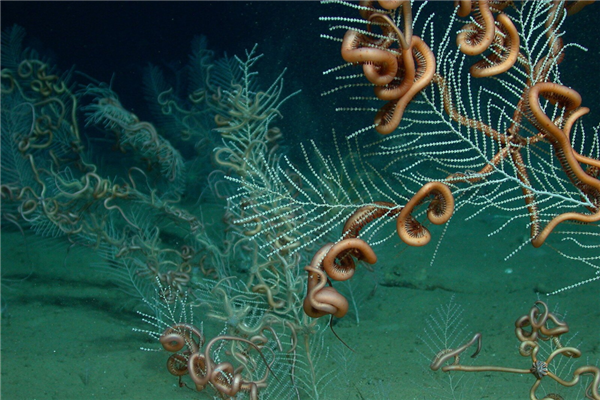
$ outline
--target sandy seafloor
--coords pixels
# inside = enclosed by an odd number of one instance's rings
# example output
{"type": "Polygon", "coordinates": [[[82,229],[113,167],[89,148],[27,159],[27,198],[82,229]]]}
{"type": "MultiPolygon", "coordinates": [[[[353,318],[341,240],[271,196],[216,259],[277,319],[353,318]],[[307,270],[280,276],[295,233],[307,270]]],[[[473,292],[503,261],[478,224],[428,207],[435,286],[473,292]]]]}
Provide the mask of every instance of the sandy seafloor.
{"type": "MultiPolygon", "coordinates": [[[[533,377],[490,372],[473,374],[455,384],[453,393],[443,372],[428,372],[430,352],[423,342],[428,339],[424,332],[426,317],[436,314],[436,308],[453,304],[463,307],[462,319],[468,326],[464,333],[483,332],[483,351],[472,364],[529,368],[529,360],[518,355],[513,322],[528,310],[539,297],[564,316],[576,337],[568,344],[578,346],[588,363],[597,364],[600,357],[600,310],[598,306],[598,282],[550,297],[539,294],[534,290],[547,291],[592,276],[592,271],[558,256],[551,248],[525,248],[506,261],[502,260],[523,239],[523,233],[515,230],[488,238],[489,220],[481,218],[459,224],[456,217],[441,243],[433,266],[429,265],[435,242],[420,250],[390,243],[377,249],[380,260],[375,267],[381,273],[363,276],[359,290],[372,295],[359,306],[359,323],[352,314],[337,322],[334,329],[355,351],[352,364],[337,380],[329,384],[322,399],[429,399],[433,398],[490,399],[527,399],[533,377]]],[[[177,386],[177,380],[164,369],[168,352],[143,352],[139,347],[160,347],[132,328],[147,328],[133,309],[136,304],[88,266],[99,261],[92,251],[71,249],[68,254],[65,242],[51,239],[41,241],[27,234],[29,245],[25,247],[21,233],[6,231],[2,234],[3,301],[6,308],[2,316],[2,399],[212,399],[212,392],[198,393],[177,386]],[[21,282],[12,282],[30,272],[31,276],[21,282]]],[[[582,385],[560,391],[565,399],[582,399],[582,385]]],[[[329,331],[325,335],[328,346],[336,346],[336,338],[329,331]]],[[[538,391],[538,395],[556,390],[555,385],[546,385],[538,391]]],[[[331,360],[331,368],[341,368],[340,364],[331,360]]],[[[434,229],[434,238],[441,232],[434,229]]]]}

